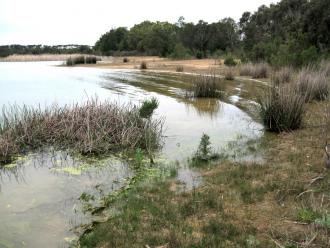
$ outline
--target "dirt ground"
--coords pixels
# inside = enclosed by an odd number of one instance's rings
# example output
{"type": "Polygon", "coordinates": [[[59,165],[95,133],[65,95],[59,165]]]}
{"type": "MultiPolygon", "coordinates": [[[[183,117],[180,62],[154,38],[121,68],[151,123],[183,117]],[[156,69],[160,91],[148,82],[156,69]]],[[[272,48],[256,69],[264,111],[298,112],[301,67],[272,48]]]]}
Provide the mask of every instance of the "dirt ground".
{"type": "Polygon", "coordinates": [[[224,70],[223,62],[222,60],[214,59],[203,59],[175,60],[164,58],[157,57],[153,56],[145,56],[143,57],[127,57],[129,62],[125,63],[123,61],[124,57],[102,57],[102,61],[99,62],[95,65],[84,65],[90,67],[106,68],[119,69],[139,69],[142,62],[146,62],[148,70],[167,71],[171,71],[173,72],[181,69],[184,72],[188,72],[197,73],[215,71],[224,70]]]}
{"type": "MultiPolygon", "coordinates": [[[[100,61],[95,65],[78,65],[80,66],[89,67],[93,67],[109,69],[139,69],[142,62],[146,62],[148,70],[167,71],[175,72],[181,67],[184,72],[200,73],[205,72],[215,71],[220,72],[224,70],[223,61],[218,59],[204,59],[174,60],[166,58],[162,58],[155,56],[136,56],[126,57],[128,60],[127,64],[123,62],[124,57],[102,56],[100,61]]],[[[40,61],[63,61],[70,57],[79,56],[79,54],[60,54],[56,55],[52,54],[44,54],[42,55],[11,55],[5,58],[0,58],[0,61],[5,62],[17,62],[40,61]]]]}

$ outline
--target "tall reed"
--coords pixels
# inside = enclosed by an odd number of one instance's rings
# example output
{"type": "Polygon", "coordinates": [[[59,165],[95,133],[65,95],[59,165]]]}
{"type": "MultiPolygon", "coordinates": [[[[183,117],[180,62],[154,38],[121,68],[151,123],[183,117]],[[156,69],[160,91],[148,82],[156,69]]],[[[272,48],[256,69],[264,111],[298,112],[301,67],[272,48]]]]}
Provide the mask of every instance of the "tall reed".
{"type": "Polygon", "coordinates": [[[191,86],[189,90],[188,88],[187,95],[187,96],[198,97],[207,97],[211,98],[216,97],[221,97],[223,92],[222,86],[223,84],[222,80],[214,73],[208,75],[205,74],[194,77],[192,77],[191,86]]]}
{"type": "Polygon", "coordinates": [[[277,132],[288,131],[297,129],[301,127],[302,123],[303,116],[305,112],[305,99],[302,95],[297,92],[296,88],[289,85],[282,85],[278,86],[272,85],[269,89],[265,90],[264,95],[259,99],[260,109],[260,116],[266,129],[270,131],[277,132]]]}
{"type": "Polygon", "coordinates": [[[250,63],[244,64],[240,66],[240,76],[251,76],[251,77],[256,79],[261,78],[267,78],[269,74],[269,70],[270,70],[269,66],[267,63],[261,62],[263,63],[258,63],[254,64],[250,63]]]}
{"type": "Polygon", "coordinates": [[[300,93],[302,95],[305,97],[306,101],[311,101],[316,100],[318,101],[326,99],[329,95],[329,81],[326,76],[323,70],[316,70],[310,67],[305,67],[307,68],[304,68],[299,72],[295,81],[295,84],[297,89],[300,93]]]}

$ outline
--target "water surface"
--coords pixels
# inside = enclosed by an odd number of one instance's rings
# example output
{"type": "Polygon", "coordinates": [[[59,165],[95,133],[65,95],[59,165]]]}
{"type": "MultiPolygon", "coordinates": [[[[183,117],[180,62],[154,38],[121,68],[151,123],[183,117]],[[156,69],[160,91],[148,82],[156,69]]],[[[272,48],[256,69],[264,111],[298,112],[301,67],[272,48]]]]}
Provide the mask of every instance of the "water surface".
{"type": "MultiPolygon", "coordinates": [[[[179,76],[126,70],[108,70],[91,68],[67,67],[54,66],[59,62],[28,62],[20,63],[12,62],[10,63],[0,63],[0,107],[16,104],[20,105],[25,104],[44,107],[55,102],[60,105],[86,101],[90,97],[98,97],[101,101],[105,99],[122,103],[130,102],[138,104],[145,99],[156,96],[160,103],[155,118],[165,118],[164,145],[160,155],[165,161],[179,161],[182,166],[195,151],[203,133],[207,133],[211,138],[212,144],[215,150],[220,150],[239,137],[247,139],[261,137],[263,128],[246,113],[231,103],[239,101],[238,97],[229,97],[225,103],[217,99],[186,99],[185,90],[188,86],[179,76]]],[[[77,158],[73,158],[62,152],[51,153],[45,152],[31,155],[14,164],[0,170],[0,247],[65,247],[75,235],[71,228],[90,221],[90,216],[82,211],[84,206],[78,198],[84,191],[98,198],[125,185],[134,173],[128,164],[118,159],[109,158],[102,163],[87,163],[77,158]]],[[[178,173],[178,179],[186,183],[188,188],[194,186],[195,180],[199,181],[198,174],[189,170],[183,166],[178,173]]]]}

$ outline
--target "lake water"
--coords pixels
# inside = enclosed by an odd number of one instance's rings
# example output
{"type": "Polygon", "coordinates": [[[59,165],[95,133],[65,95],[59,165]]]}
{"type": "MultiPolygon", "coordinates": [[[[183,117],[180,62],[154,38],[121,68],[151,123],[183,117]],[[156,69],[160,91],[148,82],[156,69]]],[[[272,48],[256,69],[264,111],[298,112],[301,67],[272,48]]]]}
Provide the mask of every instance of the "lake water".
{"type": "MultiPolygon", "coordinates": [[[[58,66],[59,62],[27,62],[19,63],[0,63],[0,107],[16,104],[20,105],[24,104],[43,107],[55,103],[62,105],[85,101],[91,97],[96,97],[101,101],[105,99],[122,103],[130,102],[138,104],[145,99],[155,97],[161,102],[154,117],[165,117],[164,144],[160,156],[169,161],[178,161],[183,165],[187,159],[196,149],[203,133],[207,133],[211,138],[211,142],[215,150],[219,150],[223,148],[230,142],[240,137],[247,139],[260,137],[262,133],[262,126],[254,121],[250,116],[233,104],[239,98],[235,95],[227,97],[233,101],[222,102],[216,99],[186,99],[185,94],[186,84],[177,76],[169,74],[123,70],[112,70],[74,67],[70,68],[58,66]]],[[[84,192],[90,193],[97,198],[121,187],[126,184],[134,173],[127,164],[120,160],[112,157],[103,161],[94,166],[92,162],[85,166],[85,161],[79,158],[72,158],[64,152],[44,152],[23,157],[15,164],[0,170],[0,247],[66,247],[75,236],[72,230],[75,226],[89,222],[92,218],[87,214],[83,213],[81,203],[78,198],[84,192]]],[[[191,183],[189,175],[197,176],[183,166],[178,172],[178,180],[187,180],[187,188],[191,183]]]]}

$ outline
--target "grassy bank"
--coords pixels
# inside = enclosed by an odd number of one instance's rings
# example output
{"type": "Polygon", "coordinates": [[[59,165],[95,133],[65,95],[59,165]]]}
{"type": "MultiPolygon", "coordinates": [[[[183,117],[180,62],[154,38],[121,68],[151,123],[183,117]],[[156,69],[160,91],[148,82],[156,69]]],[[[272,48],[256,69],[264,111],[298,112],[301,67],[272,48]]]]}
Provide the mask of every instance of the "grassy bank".
{"type": "Polygon", "coordinates": [[[11,161],[19,154],[45,147],[52,147],[56,149],[60,149],[69,150],[83,154],[93,154],[97,155],[120,151],[130,150],[134,150],[138,148],[150,151],[159,147],[160,143],[163,122],[160,120],[154,120],[150,119],[154,109],[148,111],[149,115],[145,118],[139,114],[141,110],[137,106],[129,105],[121,105],[114,103],[106,102],[101,102],[92,99],[82,104],[62,107],[55,105],[44,109],[25,106],[21,107],[17,106],[13,106],[3,110],[0,126],[0,165],[11,161]]]}
{"type": "Polygon", "coordinates": [[[329,101],[308,104],[306,113],[303,120],[305,128],[289,133],[284,133],[277,135],[266,136],[262,143],[265,153],[265,160],[263,164],[248,163],[235,163],[224,160],[216,166],[206,166],[199,168],[204,180],[203,186],[188,192],[178,192],[179,182],[172,178],[156,180],[152,183],[141,183],[112,203],[111,208],[114,214],[107,222],[96,225],[95,229],[83,236],[80,241],[81,247],[287,247],[329,247],[330,241],[328,233],[330,229],[329,221],[330,201],[330,176],[324,165],[324,126],[315,128],[315,123],[324,123],[324,110],[329,107],[329,101]]]}

